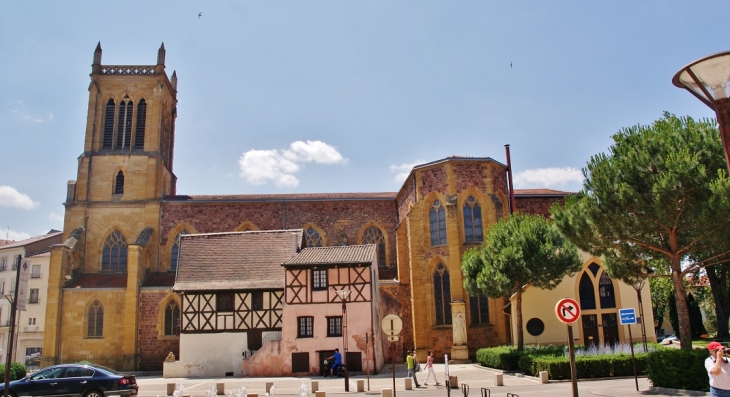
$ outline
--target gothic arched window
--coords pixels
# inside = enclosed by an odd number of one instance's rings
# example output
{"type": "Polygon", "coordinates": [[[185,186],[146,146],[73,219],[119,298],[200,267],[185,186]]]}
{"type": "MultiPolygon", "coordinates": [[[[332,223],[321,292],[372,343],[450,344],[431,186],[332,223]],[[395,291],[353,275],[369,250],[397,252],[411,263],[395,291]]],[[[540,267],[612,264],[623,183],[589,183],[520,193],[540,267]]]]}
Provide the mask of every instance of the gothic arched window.
{"type": "Polygon", "coordinates": [[[173,245],[171,249],[170,264],[170,271],[176,271],[177,267],[179,255],[179,247],[181,236],[184,235],[190,234],[188,230],[184,229],[178,233],[174,240],[173,245]]]}
{"type": "Polygon", "coordinates": [[[133,109],[133,105],[132,101],[126,100],[120,103],[117,123],[116,140],[116,145],[115,149],[119,149],[130,148],[131,144],[131,129],[133,109]]]}
{"type": "Polygon", "coordinates": [[[323,242],[322,238],[320,234],[317,230],[310,226],[305,230],[304,235],[307,247],[323,247],[323,242]]]}
{"type": "Polygon", "coordinates": [[[385,239],[383,234],[381,230],[375,226],[371,226],[363,232],[362,240],[361,244],[374,244],[377,246],[378,260],[378,265],[382,267],[386,266],[386,254],[385,239]]]}
{"type": "Polygon", "coordinates": [[[124,175],[122,171],[119,171],[116,176],[115,180],[114,193],[112,194],[123,194],[124,192],[124,175]]]}
{"type": "Polygon", "coordinates": [[[463,211],[465,234],[465,242],[470,243],[483,241],[481,210],[479,205],[473,197],[469,196],[464,204],[463,211]]]}
{"type": "Polygon", "coordinates": [[[595,296],[594,287],[589,275],[585,271],[580,279],[579,286],[580,305],[582,310],[587,310],[596,309],[596,300],[595,296]]]}
{"type": "Polygon", "coordinates": [[[450,278],[448,271],[443,264],[439,263],[433,277],[435,298],[436,325],[446,325],[452,323],[451,308],[450,278]]]}
{"type": "Polygon", "coordinates": [[[439,200],[435,200],[430,211],[430,223],[431,245],[433,246],[447,244],[446,230],[445,213],[444,207],[439,200]]]}
{"type": "Polygon", "coordinates": [[[487,297],[483,296],[471,297],[470,295],[469,301],[471,320],[471,325],[482,324],[489,324],[489,314],[488,301],[487,297]]]}
{"type": "Polygon", "coordinates": [[[177,336],[181,333],[179,332],[180,312],[180,308],[175,300],[170,300],[165,308],[164,323],[164,335],[169,336],[177,336]]]}
{"type": "Polygon", "coordinates": [[[106,149],[110,149],[112,148],[114,128],[115,102],[113,99],[109,99],[106,106],[105,111],[103,134],[102,148],[106,149]]]}
{"type": "Polygon", "coordinates": [[[126,240],[122,234],[117,229],[113,233],[108,236],[104,244],[102,256],[102,271],[127,271],[127,245],[126,240]]]}
{"type": "Polygon", "coordinates": [[[615,308],[616,306],[614,288],[611,280],[608,276],[604,271],[599,279],[599,292],[601,308],[603,309],[610,308],[615,308]]]}
{"type": "Polygon", "coordinates": [[[88,325],[87,330],[87,337],[92,338],[99,338],[103,337],[103,327],[104,311],[102,306],[99,300],[95,300],[89,308],[88,313],[88,317],[87,321],[88,325]]]}
{"type": "Polygon", "coordinates": [[[146,101],[143,99],[141,99],[137,106],[137,111],[135,133],[134,145],[134,149],[143,149],[144,147],[145,130],[146,120],[146,101]]]}

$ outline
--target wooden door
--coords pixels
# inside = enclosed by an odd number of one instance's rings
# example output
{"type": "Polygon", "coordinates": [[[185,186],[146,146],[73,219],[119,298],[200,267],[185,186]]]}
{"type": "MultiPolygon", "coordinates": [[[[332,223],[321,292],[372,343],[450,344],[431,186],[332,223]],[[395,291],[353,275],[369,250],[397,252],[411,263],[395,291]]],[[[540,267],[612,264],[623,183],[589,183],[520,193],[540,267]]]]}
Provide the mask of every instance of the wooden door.
{"type": "Polygon", "coordinates": [[[611,346],[616,345],[619,341],[618,330],[617,313],[609,313],[607,314],[602,314],[602,319],[603,337],[604,345],[611,346]]]}
{"type": "Polygon", "coordinates": [[[583,342],[586,347],[599,345],[599,336],[597,319],[597,315],[593,314],[594,315],[583,315],[581,316],[583,327],[583,336],[584,340],[583,342]]]}

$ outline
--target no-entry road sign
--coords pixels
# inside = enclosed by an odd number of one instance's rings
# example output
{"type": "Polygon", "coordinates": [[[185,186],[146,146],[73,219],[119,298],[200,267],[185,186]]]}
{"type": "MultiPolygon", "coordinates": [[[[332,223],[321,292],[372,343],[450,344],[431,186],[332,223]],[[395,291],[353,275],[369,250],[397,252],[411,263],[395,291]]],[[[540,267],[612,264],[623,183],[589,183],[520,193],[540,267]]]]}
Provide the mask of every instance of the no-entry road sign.
{"type": "Polygon", "coordinates": [[[562,322],[567,324],[571,324],[575,322],[579,319],[580,315],[580,308],[578,304],[574,299],[570,298],[562,298],[556,305],[556,314],[558,319],[562,322]]]}

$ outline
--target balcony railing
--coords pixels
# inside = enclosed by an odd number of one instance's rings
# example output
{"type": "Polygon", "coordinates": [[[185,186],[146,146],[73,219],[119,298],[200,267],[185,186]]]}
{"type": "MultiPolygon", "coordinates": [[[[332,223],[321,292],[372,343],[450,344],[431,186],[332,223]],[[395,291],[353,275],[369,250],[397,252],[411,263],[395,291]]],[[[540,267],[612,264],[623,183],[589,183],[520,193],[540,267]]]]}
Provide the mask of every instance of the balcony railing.
{"type": "Polygon", "coordinates": [[[25,326],[23,332],[28,333],[33,333],[42,332],[39,328],[38,326],[27,326],[26,328],[25,326]]]}

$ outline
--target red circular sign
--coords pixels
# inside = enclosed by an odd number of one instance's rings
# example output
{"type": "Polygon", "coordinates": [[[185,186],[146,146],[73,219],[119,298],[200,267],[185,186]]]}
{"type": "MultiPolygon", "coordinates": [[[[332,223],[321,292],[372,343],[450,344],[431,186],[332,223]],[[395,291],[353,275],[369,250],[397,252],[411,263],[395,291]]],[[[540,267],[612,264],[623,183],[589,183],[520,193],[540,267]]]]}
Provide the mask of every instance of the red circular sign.
{"type": "Polygon", "coordinates": [[[575,322],[579,319],[580,315],[580,308],[578,304],[574,299],[570,298],[562,298],[556,305],[556,315],[560,321],[567,324],[571,324],[575,322]]]}

